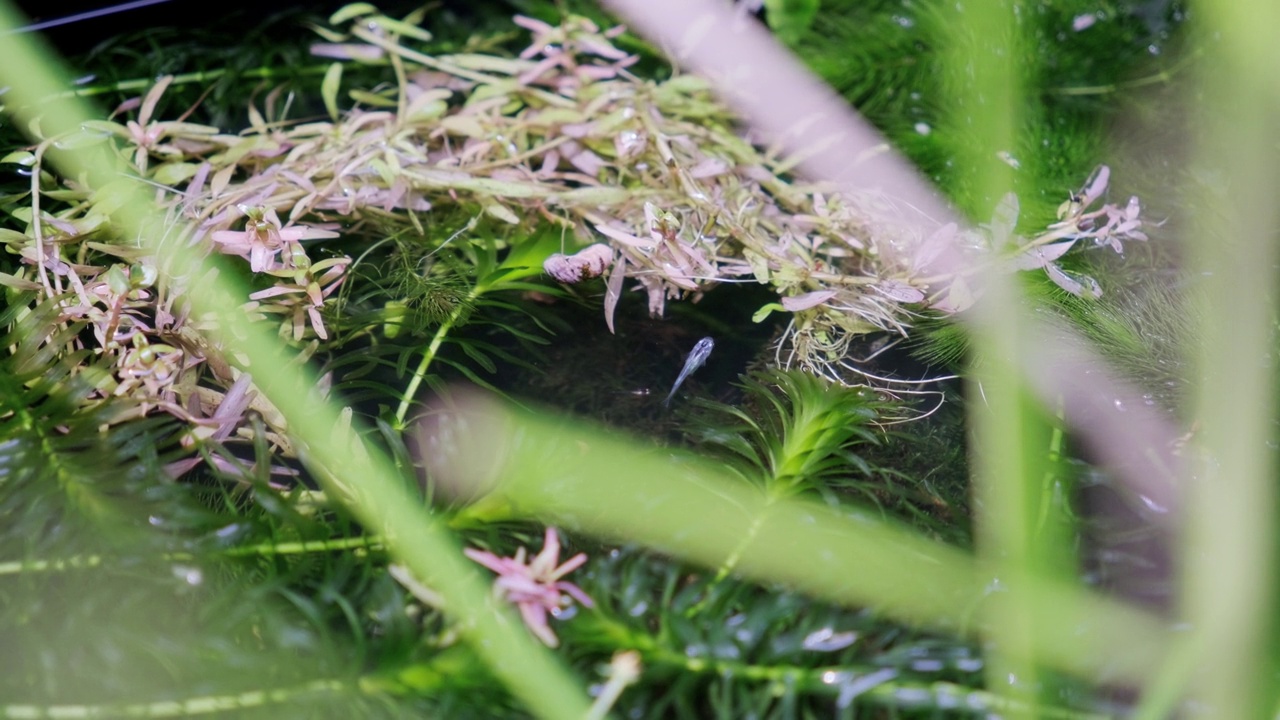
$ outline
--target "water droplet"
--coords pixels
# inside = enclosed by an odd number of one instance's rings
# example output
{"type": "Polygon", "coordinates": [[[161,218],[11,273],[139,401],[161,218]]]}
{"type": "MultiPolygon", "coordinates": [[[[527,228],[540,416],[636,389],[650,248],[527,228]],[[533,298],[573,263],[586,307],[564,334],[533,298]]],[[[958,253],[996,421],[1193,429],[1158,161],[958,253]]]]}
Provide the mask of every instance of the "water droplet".
{"type": "Polygon", "coordinates": [[[1124,412],[1128,409],[1124,405],[1123,401],[1118,398],[1114,398],[1113,402],[1115,409],[1119,412],[1124,412]]]}
{"type": "Polygon", "coordinates": [[[914,126],[914,130],[921,135],[929,135],[931,132],[931,127],[927,123],[921,122],[917,122],[914,126]]]}

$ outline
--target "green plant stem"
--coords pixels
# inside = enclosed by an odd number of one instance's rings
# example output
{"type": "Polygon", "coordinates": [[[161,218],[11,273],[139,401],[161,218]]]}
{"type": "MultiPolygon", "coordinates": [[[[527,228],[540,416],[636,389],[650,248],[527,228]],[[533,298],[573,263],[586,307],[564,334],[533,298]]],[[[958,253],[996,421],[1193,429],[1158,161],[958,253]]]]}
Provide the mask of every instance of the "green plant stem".
{"type": "Polygon", "coordinates": [[[1050,88],[1046,91],[1052,94],[1064,96],[1085,96],[1110,94],[1125,90],[1129,90],[1146,86],[1169,83],[1192,63],[1201,59],[1203,52],[1199,47],[1190,51],[1181,53],[1181,57],[1171,66],[1150,75],[1122,82],[1099,85],[1079,86],[1066,86],[1050,88]]]}
{"type": "MultiPolygon", "coordinates": [[[[275,542],[229,548],[219,553],[226,557],[293,555],[350,550],[384,550],[384,540],[378,536],[360,536],[319,541],[275,542]]],[[[0,576],[18,574],[26,572],[44,572],[89,569],[102,566],[106,558],[100,555],[83,555],[58,559],[0,562],[0,576]]],[[[165,561],[191,561],[196,559],[194,555],[187,553],[166,553],[160,556],[165,561]]]]}
{"type": "Polygon", "coordinates": [[[1188,686],[1194,677],[1206,649],[1202,638],[1188,634],[1171,644],[1171,650],[1155,676],[1143,689],[1145,694],[1131,716],[1136,720],[1156,720],[1175,716],[1188,686]]]}
{"type": "MultiPolygon", "coordinates": [[[[680,651],[645,643],[646,638],[636,638],[647,646],[640,649],[645,666],[653,667],[668,666],[678,668],[685,672],[739,678],[839,696],[846,687],[890,668],[876,666],[840,666],[812,667],[789,665],[765,665],[711,658],[691,657],[680,651]]],[[[858,693],[857,698],[900,709],[925,709],[964,708],[974,711],[1013,713],[1034,713],[1037,717],[1061,720],[1098,720],[1109,716],[1066,708],[1040,705],[1036,706],[992,692],[978,689],[954,682],[897,681],[891,677],[858,693]]]]}
{"type": "Polygon", "coordinates": [[[62,705],[12,704],[0,706],[0,717],[17,719],[36,718],[86,718],[131,717],[160,718],[211,714],[296,701],[299,696],[312,693],[341,691],[353,687],[348,683],[334,679],[312,680],[294,687],[248,691],[236,694],[200,696],[179,700],[167,700],[120,705],[100,705],[84,704],[62,705]]]}
{"type": "Polygon", "coordinates": [[[471,291],[464,302],[458,303],[448,317],[440,326],[427,347],[418,366],[415,370],[397,409],[395,417],[395,429],[404,431],[407,412],[431,364],[448,334],[466,311],[488,288],[478,284],[471,291]]]}
{"type": "MultiPolygon", "coordinates": [[[[1041,535],[1046,529],[1054,503],[1054,484],[1057,479],[1063,451],[1064,433],[1060,424],[1055,424],[1050,427],[1050,439],[1044,462],[1045,471],[1042,475],[1041,490],[1039,500],[1039,508],[1033,530],[1034,535],[1041,535]]],[[[1058,423],[1065,423],[1065,413],[1064,400],[1060,396],[1055,413],[1058,423]]]]}

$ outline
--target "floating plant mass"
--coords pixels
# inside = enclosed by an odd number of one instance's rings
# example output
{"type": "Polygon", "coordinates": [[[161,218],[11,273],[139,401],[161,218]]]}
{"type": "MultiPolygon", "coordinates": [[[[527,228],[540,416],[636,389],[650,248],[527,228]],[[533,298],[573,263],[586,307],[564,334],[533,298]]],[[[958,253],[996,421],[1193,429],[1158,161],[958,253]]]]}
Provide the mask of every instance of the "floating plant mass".
{"type": "MultiPolygon", "coordinates": [[[[303,240],[328,239],[327,247],[342,253],[343,235],[425,233],[424,226],[444,206],[498,227],[499,249],[514,249],[540,225],[557,227],[572,247],[545,260],[546,272],[562,283],[605,277],[604,321],[612,328],[617,302],[629,283],[647,295],[650,313],[660,316],[669,300],[698,296],[722,281],[770,284],[780,299],[760,310],[792,313],[778,360],[844,383],[849,342],[868,331],[904,333],[921,311],[958,312],[972,302],[975,291],[961,278],[929,273],[930,260],[948,244],[1013,269],[1043,269],[1061,288],[1078,295],[1098,295],[1097,283],[1059,268],[1057,258],[1085,240],[1121,251],[1124,240],[1143,239],[1138,201],[1098,207],[1110,177],[1105,166],[1063,204],[1056,223],[1030,239],[1016,234],[1017,197],[1007,196],[990,224],[971,231],[947,224],[923,239],[903,221],[892,197],[843,193],[790,176],[793,161],[743,139],[736,119],[703,78],[679,73],[664,81],[641,79],[628,70],[638,59],[613,44],[622,28],[603,29],[578,16],[556,26],[520,16],[514,22],[532,33],[532,43],[516,57],[482,54],[427,55],[414,48],[431,38],[412,18],[395,21],[362,4],[336,13],[312,54],[334,59],[321,89],[331,120],[289,124],[278,92],[267,96],[264,113],[249,106],[250,129],[242,133],[153,117],[170,77],[117,112],[138,108],[136,120],[95,122],[72,140],[89,144],[113,138],[135,177],[159,187],[156,199],[166,205],[183,241],[240,257],[262,287],[246,299],[248,311],[282,318],[282,335],[295,341],[329,338],[323,318],[355,263],[343,254],[316,260],[303,240]],[[390,85],[348,92],[357,105],[340,112],[339,93],[346,63],[385,64],[390,85]]],[[[2,282],[60,301],[64,316],[92,324],[98,353],[116,358],[116,377],[101,389],[169,407],[186,405],[178,380],[202,361],[225,369],[217,348],[191,340],[179,280],[156,289],[153,259],[132,249],[97,241],[109,221],[94,202],[53,203],[83,193],[75,184],[53,190],[33,171],[30,222],[24,234],[5,230],[4,242],[22,255],[27,270],[2,282]],[[164,366],[139,383],[139,364],[145,355],[164,366]]],[[[41,171],[42,149],[4,158],[41,171]]]]}

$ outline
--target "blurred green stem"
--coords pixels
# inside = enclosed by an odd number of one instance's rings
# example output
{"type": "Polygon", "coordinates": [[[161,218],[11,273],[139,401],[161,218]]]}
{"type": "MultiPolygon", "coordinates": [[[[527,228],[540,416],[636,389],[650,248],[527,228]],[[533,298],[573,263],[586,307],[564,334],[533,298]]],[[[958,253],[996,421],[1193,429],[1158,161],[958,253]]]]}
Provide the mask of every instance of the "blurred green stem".
{"type": "Polygon", "coordinates": [[[294,702],[301,696],[315,693],[338,692],[351,689],[350,683],[334,679],[312,680],[294,687],[247,691],[237,694],[201,696],[178,700],[167,700],[119,705],[78,704],[74,705],[36,705],[14,704],[0,705],[0,716],[7,718],[86,718],[111,717],[173,718],[215,714],[294,702]]]}
{"type": "Polygon", "coordinates": [[[1207,49],[1196,94],[1197,143],[1192,176],[1213,179],[1208,191],[1195,197],[1187,249],[1196,290],[1210,312],[1204,314],[1191,349],[1199,373],[1194,414],[1199,427],[1186,453],[1185,500],[1179,614],[1200,651],[1184,692],[1214,718],[1265,717],[1280,696],[1275,670],[1277,661],[1276,584],[1276,391],[1275,387],[1277,230],[1280,214],[1275,201],[1280,185],[1280,168],[1275,159],[1276,129],[1280,120],[1280,85],[1269,68],[1280,67],[1280,50],[1274,31],[1280,24],[1280,5],[1273,2],[1212,0],[1196,4],[1200,36],[1207,49]]]}

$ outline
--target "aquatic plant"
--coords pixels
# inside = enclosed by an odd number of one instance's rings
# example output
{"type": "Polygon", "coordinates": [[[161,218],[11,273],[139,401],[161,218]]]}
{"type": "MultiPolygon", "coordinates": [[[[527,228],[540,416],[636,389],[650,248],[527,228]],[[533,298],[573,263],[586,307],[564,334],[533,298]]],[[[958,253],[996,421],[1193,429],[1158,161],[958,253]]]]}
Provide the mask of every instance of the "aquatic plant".
{"type": "MultiPolygon", "coordinates": [[[[936,715],[956,709],[1079,717],[1111,709],[1090,693],[1063,693],[1043,664],[1097,683],[1144,683],[1164,658],[1168,635],[1152,615],[1051,577],[989,572],[1002,550],[1024,551],[1016,538],[985,535],[978,557],[846,504],[845,489],[864,493],[901,518],[931,498],[901,489],[891,475],[847,473],[874,431],[839,424],[846,410],[865,418],[872,395],[779,376],[760,383],[761,404],[776,408],[747,415],[737,475],[669,448],[644,447],[549,417],[474,404],[453,415],[433,453],[451,461],[421,482],[393,411],[369,429],[356,411],[334,412],[305,361],[343,342],[395,342],[398,377],[416,360],[426,366],[499,288],[517,290],[559,243],[559,237],[488,234],[503,218],[460,213],[436,240],[451,239],[444,250],[413,248],[402,233],[368,241],[392,252],[365,263],[345,246],[321,241],[283,255],[290,218],[275,224],[262,207],[239,202],[257,215],[255,228],[205,228],[242,234],[229,268],[266,286],[282,280],[302,299],[271,312],[278,337],[302,352],[285,354],[236,313],[170,313],[211,334],[175,333],[172,343],[146,341],[152,300],[189,276],[164,246],[154,275],[124,263],[97,288],[75,265],[98,249],[54,257],[37,244],[24,272],[45,263],[50,287],[66,282],[71,290],[51,299],[30,275],[2,319],[25,337],[6,336],[2,372],[14,368],[12,426],[0,448],[2,506],[20,511],[5,533],[3,572],[17,586],[4,629],[21,640],[5,646],[44,648],[41,667],[25,664],[4,675],[19,699],[4,707],[9,715],[175,714],[293,710],[313,715],[433,713],[453,716],[586,715],[585,693],[506,616],[487,605],[461,550],[440,537],[443,522],[480,518],[459,534],[501,559],[533,545],[549,523],[572,529],[573,547],[594,557],[575,579],[597,604],[562,629],[563,654],[583,678],[607,677],[621,711],[648,717],[862,713],[869,704],[894,714],[936,715]],[[221,347],[226,365],[164,410],[198,425],[189,435],[169,416],[135,419],[162,405],[183,352],[201,353],[210,367],[223,359],[199,342],[221,347]],[[47,516],[33,489],[95,512],[103,529],[126,517],[151,545],[102,543],[74,514],[47,516]],[[455,486],[486,491],[492,517],[433,500],[451,472],[455,486]],[[208,474],[179,485],[154,482],[165,464],[186,463],[190,443],[205,453],[208,474]],[[323,490],[283,486],[277,457],[297,449],[323,490]],[[85,646],[98,659],[138,658],[136,678],[82,672],[85,646]],[[118,464],[136,473],[86,473],[110,492],[87,493],[62,463],[69,457],[98,470],[118,464]],[[1052,601],[1046,623],[1025,622],[1016,601],[1025,587],[1052,601]],[[109,356],[99,370],[127,389],[104,399],[94,369],[81,368],[94,343],[109,356]],[[326,248],[345,279],[340,287],[304,270],[326,248]],[[112,307],[135,329],[128,348],[112,348],[112,307]],[[232,364],[249,365],[270,403],[254,400],[232,364]],[[349,291],[344,307],[367,315],[347,323],[321,308],[349,291]],[[1007,687],[1005,669],[1033,666],[1031,688],[1007,687]],[[94,304],[79,318],[60,317],[79,298],[73,275],[94,304]],[[111,505],[111,491],[129,500],[188,496],[189,502],[111,505]],[[210,657],[237,671],[224,677],[200,673],[210,657]],[[485,238],[452,236],[476,217],[485,238]],[[598,668],[621,650],[642,661],[598,668]],[[244,418],[244,445],[223,445],[244,418]],[[820,503],[785,496],[803,488],[823,497],[820,503]],[[408,289],[412,302],[387,299],[391,288],[408,289]],[[594,549],[587,535],[628,546],[594,549]],[[151,609],[163,606],[184,610],[179,621],[151,609]],[[619,697],[615,678],[640,681],[619,697]],[[330,338],[321,338],[311,310],[317,311],[330,338]],[[406,268],[423,271],[422,284],[409,280],[406,268]],[[79,531],[81,542],[50,545],[79,531]],[[53,384],[38,375],[49,359],[53,384]],[[512,691],[495,693],[497,677],[512,691]]],[[[211,298],[233,308],[248,297],[192,282],[194,309],[211,298]]],[[[1168,702],[1183,664],[1172,663],[1147,708],[1168,702]]],[[[159,238],[165,222],[141,228],[125,220],[126,237],[159,238]]],[[[637,229],[664,235],[670,227],[659,208],[637,229]]],[[[1018,523],[1047,504],[999,505],[1018,523]]],[[[372,228],[381,220],[374,208],[364,208],[372,228]]],[[[979,529],[1001,526],[988,515],[979,529]]]]}
{"type": "Polygon", "coordinates": [[[579,553],[563,563],[559,562],[560,542],[554,528],[548,527],[545,533],[543,550],[526,562],[527,551],[521,546],[513,557],[501,557],[490,552],[471,549],[465,551],[467,556],[498,574],[495,584],[495,593],[518,606],[527,627],[547,646],[556,647],[559,642],[547,622],[547,614],[560,612],[575,600],[587,608],[594,607],[593,601],[574,584],[561,578],[586,563],[587,554],[579,553]]]}
{"type": "MultiPolygon", "coordinates": [[[[903,334],[920,310],[963,311],[977,292],[963,279],[931,271],[930,264],[942,247],[961,246],[1018,269],[1044,269],[1055,283],[1075,294],[1100,294],[1097,284],[1060,268],[1056,260],[1084,239],[1122,251],[1122,240],[1143,239],[1136,198],[1124,209],[1097,204],[1108,184],[1106,167],[1058,209],[1058,221],[1030,239],[1016,234],[1017,198],[1007,197],[986,229],[964,232],[949,224],[923,240],[898,219],[892,198],[841,194],[788,177],[797,160],[751,144],[736,132],[732,113],[712,97],[707,82],[689,74],[648,82],[626,71],[638,59],[611,44],[622,29],[602,30],[586,18],[572,17],[559,27],[526,18],[516,20],[535,36],[517,59],[474,54],[430,56],[413,48],[431,37],[415,25],[420,13],[398,21],[361,4],[336,12],[314,54],[388,66],[395,83],[373,91],[350,89],[356,108],[338,111],[344,63],[331,64],[321,89],[330,122],[290,123],[278,92],[267,95],[264,113],[249,105],[249,129],[237,135],[181,120],[160,121],[155,112],[173,78],[165,77],[116,113],[137,109],[136,120],[88,123],[76,132],[3,158],[28,168],[32,179],[24,231],[4,237],[33,270],[6,277],[9,286],[29,289],[36,280],[49,298],[71,286],[78,295],[66,312],[94,316],[99,352],[118,357],[117,378],[104,392],[131,392],[137,357],[158,355],[163,368],[146,387],[151,396],[182,407],[191,393],[176,386],[206,360],[224,386],[230,384],[225,348],[163,342],[187,332],[182,281],[168,280],[161,293],[147,290],[158,269],[146,253],[98,241],[105,227],[102,194],[51,186],[41,158],[51,143],[96,147],[113,138],[139,179],[157,185],[157,198],[195,228],[168,242],[193,244],[246,259],[256,289],[247,295],[247,312],[281,319],[281,332],[316,352],[329,337],[325,317],[354,260],[340,252],[352,242],[315,243],[368,233],[421,235],[434,206],[454,205],[468,222],[422,257],[488,243],[487,255],[523,245],[541,223],[603,250],[579,271],[556,270],[557,256],[545,257],[549,271],[574,281],[608,274],[603,311],[609,327],[626,281],[637,283],[657,316],[670,298],[700,295],[720,281],[769,283],[780,297],[757,313],[788,312],[792,318],[779,344],[778,363],[851,384],[866,382],[848,353],[853,338],[877,330],[903,334]],[[311,258],[321,247],[333,257],[311,258]]],[[[486,270],[474,270],[471,290],[450,294],[428,279],[406,298],[384,301],[383,330],[393,337],[412,315],[447,318],[413,373],[394,416],[400,424],[448,333],[481,297],[498,289],[486,270]]],[[[530,245],[505,258],[501,290],[524,290],[514,257],[536,270],[542,245],[530,245]]]]}

